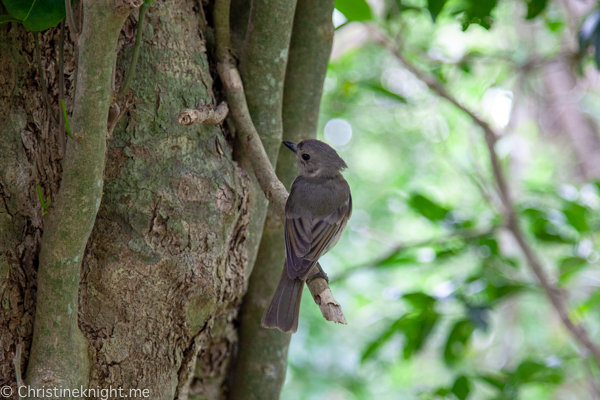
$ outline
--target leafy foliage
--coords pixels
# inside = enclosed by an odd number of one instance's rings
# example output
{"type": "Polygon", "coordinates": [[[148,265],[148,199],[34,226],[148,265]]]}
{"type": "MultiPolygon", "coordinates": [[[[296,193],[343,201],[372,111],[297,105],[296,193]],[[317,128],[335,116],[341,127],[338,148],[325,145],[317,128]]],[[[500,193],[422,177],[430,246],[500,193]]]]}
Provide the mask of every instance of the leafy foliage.
{"type": "Polygon", "coordinates": [[[18,21],[22,23],[27,30],[34,31],[41,31],[55,26],[66,16],[65,6],[65,2],[60,0],[2,0],[4,6],[10,15],[8,16],[0,16],[0,25],[7,22],[18,21]]]}

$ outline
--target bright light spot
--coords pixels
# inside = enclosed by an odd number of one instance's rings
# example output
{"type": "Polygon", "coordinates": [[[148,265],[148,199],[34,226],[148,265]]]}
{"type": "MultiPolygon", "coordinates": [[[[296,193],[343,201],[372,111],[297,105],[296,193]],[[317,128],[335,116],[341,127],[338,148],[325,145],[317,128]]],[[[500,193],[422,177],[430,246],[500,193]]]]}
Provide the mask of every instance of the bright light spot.
{"type": "Polygon", "coordinates": [[[334,28],[336,28],[342,25],[348,21],[344,14],[339,11],[340,10],[334,9],[332,17],[332,23],[333,21],[334,28]]]}
{"type": "Polygon", "coordinates": [[[505,128],[509,121],[512,109],[513,93],[497,87],[494,87],[487,90],[482,99],[482,105],[485,111],[489,114],[496,125],[501,128],[505,128]]]}
{"type": "Polygon", "coordinates": [[[351,140],[352,136],[352,126],[345,120],[336,118],[329,121],[326,125],[324,130],[326,138],[335,146],[342,146],[346,144],[351,140]]]}
{"type": "MultiPolygon", "coordinates": [[[[438,53],[443,53],[444,58],[449,58],[450,60],[457,61],[462,58],[467,50],[467,42],[465,39],[465,33],[460,28],[460,24],[448,24],[439,29],[436,35],[435,42],[435,46],[433,49],[434,55],[437,49],[435,47],[439,47],[438,53]]],[[[441,58],[442,54],[438,54],[437,58],[441,58]]]]}
{"type": "Polygon", "coordinates": [[[455,290],[454,285],[451,281],[446,281],[441,283],[440,283],[434,287],[433,292],[434,296],[437,298],[445,298],[447,297],[455,290]]]}
{"type": "Polygon", "coordinates": [[[550,209],[547,214],[547,216],[548,220],[555,223],[559,225],[561,225],[565,224],[567,220],[565,214],[560,211],[556,209],[550,209]]]}
{"type": "Polygon", "coordinates": [[[570,184],[563,184],[559,186],[558,191],[559,196],[560,196],[569,201],[575,201],[579,197],[579,193],[578,189],[574,186],[570,184]]]}
{"type": "Polygon", "coordinates": [[[600,207],[600,199],[598,195],[598,191],[596,186],[591,184],[587,184],[581,189],[580,193],[581,201],[585,204],[591,208],[595,210],[600,207]]]}
{"type": "Polygon", "coordinates": [[[585,258],[589,256],[594,250],[593,249],[593,242],[589,239],[584,239],[580,241],[576,247],[576,254],[580,257],[585,258]]]}
{"type": "Polygon", "coordinates": [[[393,287],[386,287],[383,291],[383,295],[384,299],[389,300],[394,300],[398,299],[402,296],[402,292],[399,288],[393,287]]]}
{"type": "Polygon", "coordinates": [[[449,134],[449,130],[448,126],[444,117],[440,115],[433,115],[427,117],[422,121],[421,126],[421,131],[423,135],[428,141],[433,142],[439,142],[443,141],[447,138],[449,134]]]}
{"type": "Polygon", "coordinates": [[[467,294],[472,295],[480,292],[485,289],[488,285],[481,279],[479,279],[467,285],[466,290],[467,294]]]}
{"type": "Polygon", "coordinates": [[[425,247],[417,250],[417,258],[418,262],[423,263],[428,263],[434,261],[436,257],[436,253],[435,250],[429,247],[425,247]]]}
{"type": "Polygon", "coordinates": [[[555,355],[551,355],[545,359],[545,362],[546,366],[552,368],[559,367],[562,363],[561,359],[557,356],[555,355]]]}

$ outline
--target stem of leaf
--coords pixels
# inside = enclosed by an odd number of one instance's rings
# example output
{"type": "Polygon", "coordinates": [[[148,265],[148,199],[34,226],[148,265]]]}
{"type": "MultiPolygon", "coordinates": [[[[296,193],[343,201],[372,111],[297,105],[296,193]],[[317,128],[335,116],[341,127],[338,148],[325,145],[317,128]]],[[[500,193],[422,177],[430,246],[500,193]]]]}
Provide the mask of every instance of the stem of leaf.
{"type": "Polygon", "coordinates": [[[45,80],[45,73],[44,75],[41,59],[41,55],[39,39],[39,35],[36,33],[34,33],[34,39],[36,55],[39,73],[39,77],[42,88],[43,94],[48,110],[48,112],[51,116],[54,122],[57,123],[57,118],[52,110],[47,88],[45,80]]]}
{"type": "Polygon", "coordinates": [[[120,89],[118,97],[119,100],[122,100],[127,93],[131,82],[135,73],[137,62],[139,55],[140,47],[142,39],[143,29],[143,25],[147,4],[145,1],[144,4],[140,7],[139,12],[139,18],[133,54],[129,69],[127,73],[123,84],[120,89]]]}

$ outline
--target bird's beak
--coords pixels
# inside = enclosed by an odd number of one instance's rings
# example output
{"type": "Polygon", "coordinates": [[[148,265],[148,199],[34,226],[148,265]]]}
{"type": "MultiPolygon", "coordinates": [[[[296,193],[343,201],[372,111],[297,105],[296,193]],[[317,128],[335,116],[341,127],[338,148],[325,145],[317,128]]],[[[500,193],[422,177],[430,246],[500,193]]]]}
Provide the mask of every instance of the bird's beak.
{"type": "Polygon", "coordinates": [[[287,141],[283,141],[282,143],[286,146],[292,151],[295,153],[297,153],[297,147],[295,143],[287,141]]]}

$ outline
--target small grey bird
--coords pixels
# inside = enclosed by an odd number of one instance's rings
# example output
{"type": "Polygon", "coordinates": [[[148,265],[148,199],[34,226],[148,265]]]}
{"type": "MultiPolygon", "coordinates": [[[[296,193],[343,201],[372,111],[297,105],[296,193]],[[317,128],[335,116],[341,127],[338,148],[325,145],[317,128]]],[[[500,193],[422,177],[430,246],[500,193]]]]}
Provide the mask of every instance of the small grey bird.
{"type": "Polygon", "coordinates": [[[286,255],[285,265],[277,289],[263,315],[261,325],[267,328],[277,328],[284,332],[297,332],[300,305],[304,283],[309,278],[310,272],[321,256],[331,249],[339,240],[352,212],[352,200],[349,186],[340,171],[348,167],[334,149],[325,143],[314,139],[306,139],[297,144],[290,142],[282,142],[296,154],[299,176],[294,180],[285,208],[286,219],[284,223],[286,255]]]}

